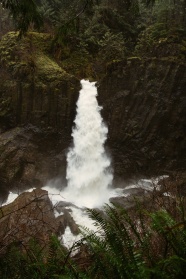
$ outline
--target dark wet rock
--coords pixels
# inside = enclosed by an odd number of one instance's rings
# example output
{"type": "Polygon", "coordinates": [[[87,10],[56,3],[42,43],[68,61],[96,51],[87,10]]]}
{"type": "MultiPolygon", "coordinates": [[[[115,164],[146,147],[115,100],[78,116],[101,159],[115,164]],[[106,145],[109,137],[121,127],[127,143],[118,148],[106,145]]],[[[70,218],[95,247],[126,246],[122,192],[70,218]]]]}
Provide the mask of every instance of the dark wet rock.
{"type": "Polygon", "coordinates": [[[113,63],[108,67],[106,76],[101,81],[98,88],[99,92],[99,102],[103,107],[102,113],[109,129],[108,139],[107,143],[111,150],[115,174],[121,176],[128,177],[132,174],[141,175],[163,174],[167,173],[171,170],[181,170],[186,168],[186,115],[185,111],[186,105],[186,98],[185,94],[186,82],[186,67],[185,63],[171,61],[170,59],[149,59],[143,60],[136,58],[132,58],[127,60],[113,63]]]}
{"type": "Polygon", "coordinates": [[[116,205],[118,205],[123,207],[126,209],[130,209],[134,207],[135,207],[136,203],[143,203],[148,201],[148,200],[151,196],[152,191],[148,190],[150,191],[144,189],[140,187],[137,187],[135,188],[124,189],[123,191],[123,195],[117,197],[113,197],[109,199],[110,202],[116,205]]]}
{"type": "Polygon", "coordinates": [[[164,179],[159,182],[161,192],[169,192],[174,196],[185,197],[186,195],[186,173],[185,171],[183,172],[179,172],[181,173],[174,172],[168,177],[164,179]]]}
{"type": "Polygon", "coordinates": [[[21,194],[11,203],[2,207],[1,206],[0,219],[0,253],[2,253],[10,243],[14,242],[18,242],[25,245],[33,238],[38,240],[41,246],[45,246],[49,242],[51,235],[60,236],[64,234],[68,225],[73,235],[79,235],[79,228],[70,213],[70,209],[63,208],[61,212],[63,214],[55,218],[55,213],[56,207],[53,206],[48,196],[48,191],[41,189],[36,189],[31,192],[25,192],[21,194]]]}
{"type": "Polygon", "coordinates": [[[67,226],[69,226],[70,229],[72,234],[77,235],[80,233],[79,227],[78,226],[75,221],[71,215],[71,213],[73,210],[73,208],[79,208],[71,202],[61,201],[55,205],[55,209],[61,216],[58,217],[61,221],[60,233],[62,234],[64,233],[67,226]]]}
{"type": "Polygon", "coordinates": [[[55,218],[53,206],[48,196],[48,192],[44,190],[40,189],[36,189],[31,192],[26,192],[21,194],[11,203],[2,207],[1,209],[0,228],[0,251],[2,252],[5,247],[9,244],[14,241],[18,241],[22,243],[27,244],[30,239],[33,238],[37,239],[42,245],[46,245],[48,242],[52,234],[58,234],[61,224],[60,220],[55,218]]]}
{"type": "MultiPolygon", "coordinates": [[[[80,231],[78,226],[74,220],[70,213],[71,210],[64,208],[62,209],[61,210],[60,215],[62,212],[62,215],[58,216],[56,220],[59,221],[60,226],[59,227],[58,234],[60,235],[64,234],[66,228],[68,225],[71,231],[73,233],[71,234],[78,235],[80,231]]],[[[56,207],[55,208],[56,210],[56,207]]]]}
{"type": "MultiPolygon", "coordinates": [[[[130,209],[134,207],[136,203],[136,202],[134,198],[135,197],[128,197],[123,196],[119,197],[114,197],[109,199],[110,202],[117,206],[118,205],[126,209],[130,209]]],[[[137,199],[141,202],[142,200],[141,196],[140,198],[137,199]]]]}
{"type": "Polygon", "coordinates": [[[70,202],[64,201],[60,201],[60,203],[59,201],[55,207],[58,213],[59,213],[63,212],[64,208],[65,207],[72,206],[78,208],[70,202]]]}
{"type": "MultiPolygon", "coordinates": [[[[0,148],[1,152],[0,157],[0,181],[2,186],[6,189],[14,189],[21,190],[32,187],[42,187],[50,178],[60,176],[65,178],[66,164],[65,150],[69,144],[69,138],[59,132],[41,129],[31,125],[26,125],[28,126],[15,128],[0,134],[0,148]]],[[[61,188],[66,182],[61,180],[61,188]]]]}
{"type": "Polygon", "coordinates": [[[64,201],[59,201],[55,206],[55,210],[61,215],[58,217],[61,223],[60,232],[62,234],[64,233],[67,226],[69,226],[70,230],[71,230],[72,234],[76,235],[79,234],[79,228],[77,224],[75,222],[73,218],[70,213],[72,212],[73,208],[79,208],[70,202],[64,201]],[[72,208],[67,208],[70,206],[72,208]]]}
{"type": "Polygon", "coordinates": [[[140,188],[131,188],[129,189],[124,189],[123,192],[124,195],[133,196],[138,196],[136,197],[140,196],[145,195],[146,192],[147,194],[147,190],[140,188]]]}
{"type": "Polygon", "coordinates": [[[116,197],[110,198],[110,202],[114,204],[122,206],[126,209],[135,210],[136,203],[143,208],[157,210],[161,208],[166,208],[173,211],[176,205],[176,200],[181,198],[182,202],[182,206],[186,207],[186,203],[184,198],[186,194],[186,183],[185,185],[186,177],[186,171],[177,173],[177,172],[173,173],[168,177],[161,177],[157,183],[156,183],[154,188],[148,189],[143,188],[139,187],[126,189],[123,190],[123,195],[116,197]]]}

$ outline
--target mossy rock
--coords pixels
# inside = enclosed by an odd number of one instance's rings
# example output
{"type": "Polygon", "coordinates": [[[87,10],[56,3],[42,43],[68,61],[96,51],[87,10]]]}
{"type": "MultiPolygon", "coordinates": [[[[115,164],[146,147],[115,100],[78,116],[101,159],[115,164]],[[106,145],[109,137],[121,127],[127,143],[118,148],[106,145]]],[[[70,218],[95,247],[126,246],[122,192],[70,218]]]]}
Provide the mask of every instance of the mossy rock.
{"type": "Polygon", "coordinates": [[[38,49],[42,51],[47,53],[51,53],[52,49],[53,42],[53,38],[50,34],[44,33],[33,32],[29,32],[26,38],[29,40],[31,40],[33,48],[38,49]]]}
{"type": "Polygon", "coordinates": [[[67,72],[71,73],[80,79],[83,78],[93,77],[94,75],[92,67],[92,56],[87,52],[85,52],[81,50],[77,51],[73,51],[75,52],[71,53],[70,57],[62,61],[60,64],[67,72]]]}
{"type": "Polygon", "coordinates": [[[21,124],[31,123],[40,127],[55,127],[55,129],[59,129],[67,131],[71,131],[71,124],[73,120],[77,95],[79,88],[79,82],[74,76],[67,73],[59,64],[55,59],[50,50],[53,38],[49,34],[30,33],[20,39],[18,37],[18,33],[12,32],[5,35],[0,42],[0,58],[2,62],[0,66],[0,103],[0,117],[1,129],[4,131],[17,125],[21,124]],[[4,103],[9,98],[10,102],[4,103]]]}
{"type": "Polygon", "coordinates": [[[25,50],[29,48],[38,49],[45,52],[51,52],[52,44],[52,39],[53,39],[51,35],[46,33],[42,33],[32,32],[27,33],[27,35],[21,38],[19,37],[19,33],[17,32],[10,32],[5,35],[2,38],[0,42],[0,50],[6,52],[6,54],[10,52],[12,50],[16,48],[18,50],[25,50]]]}
{"type": "Polygon", "coordinates": [[[48,56],[41,52],[42,53],[37,53],[35,56],[35,63],[37,76],[38,74],[40,78],[50,82],[57,80],[61,80],[68,79],[69,77],[69,76],[54,60],[48,56]]]}
{"type": "Polygon", "coordinates": [[[3,117],[4,117],[9,114],[10,110],[10,105],[11,101],[10,98],[6,98],[8,99],[0,99],[0,118],[3,117]]]}
{"type": "Polygon", "coordinates": [[[31,32],[27,34],[28,35],[20,39],[17,32],[10,32],[1,38],[3,39],[0,42],[0,60],[5,68],[7,68],[12,77],[21,80],[25,79],[32,80],[37,77],[43,79],[47,82],[55,81],[55,79],[60,80],[65,80],[71,77],[58,64],[52,57],[51,50],[53,39],[51,35],[43,33],[31,32]]]}

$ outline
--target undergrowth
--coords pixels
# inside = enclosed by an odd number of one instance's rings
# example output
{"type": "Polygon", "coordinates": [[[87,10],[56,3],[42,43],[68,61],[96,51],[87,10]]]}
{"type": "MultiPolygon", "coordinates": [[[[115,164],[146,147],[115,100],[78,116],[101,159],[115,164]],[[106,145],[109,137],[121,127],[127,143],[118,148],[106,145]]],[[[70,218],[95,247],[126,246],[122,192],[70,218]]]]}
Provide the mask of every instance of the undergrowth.
{"type": "Polygon", "coordinates": [[[161,195],[154,195],[146,206],[136,202],[135,208],[127,211],[123,208],[115,205],[106,205],[104,214],[92,209],[87,209],[90,218],[94,221],[97,231],[90,231],[84,227],[82,230],[82,239],[74,244],[71,250],[66,250],[56,236],[52,236],[49,242],[45,247],[41,247],[39,243],[36,239],[32,239],[25,245],[19,241],[10,244],[0,257],[0,278],[7,279],[17,278],[21,279],[31,278],[35,279],[70,278],[87,278],[100,279],[105,278],[120,279],[148,279],[152,278],[163,279],[169,278],[176,279],[180,279],[185,278],[186,270],[186,232],[185,209],[185,197],[174,193],[169,196],[161,195]],[[77,255],[72,253],[73,249],[78,249],[77,255]]]}

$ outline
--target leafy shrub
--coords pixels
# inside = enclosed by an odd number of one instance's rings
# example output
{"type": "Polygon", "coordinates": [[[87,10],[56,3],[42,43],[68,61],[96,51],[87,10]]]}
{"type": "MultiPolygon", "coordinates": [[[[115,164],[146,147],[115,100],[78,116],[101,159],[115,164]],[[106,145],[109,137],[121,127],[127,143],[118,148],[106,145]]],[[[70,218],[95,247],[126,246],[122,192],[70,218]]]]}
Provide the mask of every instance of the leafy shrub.
{"type": "Polygon", "coordinates": [[[141,33],[138,39],[138,41],[136,45],[134,53],[138,56],[149,57],[155,57],[159,58],[164,57],[173,57],[176,59],[185,59],[184,44],[184,40],[186,36],[186,33],[182,30],[175,28],[170,29],[165,23],[156,23],[148,27],[143,31],[141,33]]]}
{"type": "Polygon", "coordinates": [[[181,198],[176,208],[159,208],[158,210],[148,211],[138,205],[133,212],[128,212],[120,206],[105,206],[106,218],[95,210],[88,210],[90,218],[94,220],[98,233],[92,232],[86,229],[84,235],[87,242],[88,248],[93,260],[89,270],[89,274],[90,278],[126,278],[135,279],[140,278],[146,279],[155,278],[159,279],[174,278],[185,278],[186,266],[186,226],[184,202],[181,198]]]}
{"type": "Polygon", "coordinates": [[[109,31],[104,34],[104,36],[98,41],[99,49],[100,49],[98,55],[102,57],[102,61],[108,62],[114,60],[118,59],[122,59],[125,57],[126,53],[126,49],[123,37],[121,33],[115,34],[114,34],[109,31]]]}
{"type": "Polygon", "coordinates": [[[36,239],[31,239],[28,245],[24,246],[22,243],[18,243],[14,242],[8,248],[6,254],[1,255],[0,262],[0,278],[7,279],[17,278],[22,279],[31,278],[36,279],[66,278],[70,278],[71,274],[75,279],[74,272],[76,275],[76,271],[71,263],[69,256],[70,254],[60,243],[58,239],[54,236],[52,236],[49,245],[43,248],[40,245],[36,239]]]}
{"type": "Polygon", "coordinates": [[[145,55],[143,56],[150,54],[148,53],[153,51],[153,47],[155,46],[159,39],[166,38],[168,35],[168,30],[165,25],[164,23],[157,23],[148,27],[143,31],[141,33],[138,39],[137,45],[136,45],[135,49],[135,53],[139,55],[145,55]]]}
{"type": "Polygon", "coordinates": [[[26,246],[21,243],[13,243],[9,245],[6,252],[0,256],[0,278],[7,279],[15,278],[24,279],[28,278],[39,279],[65,278],[82,279],[107,279],[105,278],[120,279],[180,279],[185,278],[186,268],[186,221],[185,217],[186,210],[185,206],[186,202],[186,197],[179,195],[174,188],[169,197],[153,194],[146,207],[140,203],[136,203],[136,207],[128,211],[121,207],[114,205],[105,205],[105,213],[92,209],[87,210],[90,218],[94,221],[97,231],[91,231],[85,228],[82,231],[83,238],[79,242],[75,243],[69,251],[64,248],[55,236],[51,237],[49,244],[41,248],[38,241],[32,239],[26,246]],[[80,251],[73,257],[71,253],[74,248],[80,251]]]}

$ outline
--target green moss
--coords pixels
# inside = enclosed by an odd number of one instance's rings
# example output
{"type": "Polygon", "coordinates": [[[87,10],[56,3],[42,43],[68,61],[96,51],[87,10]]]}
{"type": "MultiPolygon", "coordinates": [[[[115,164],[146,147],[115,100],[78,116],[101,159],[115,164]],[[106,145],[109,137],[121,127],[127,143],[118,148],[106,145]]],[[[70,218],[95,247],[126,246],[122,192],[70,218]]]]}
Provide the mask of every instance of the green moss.
{"type": "Polygon", "coordinates": [[[36,82],[40,79],[43,81],[49,82],[69,79],[70,77],[57,63],[55,60],[50,57],[50,53],[52,42],[52,36],[48,34],[43,33],[31,32],[24,37],[20,39],[18,38],[18,34],[14,32],[10,32],[4,36],[0,42],[0,60],[8,70],[14,78],[22,79],[26,77],[30,82],[34,78],[36,82]]]}
{"type": "Polygon", "coordinates": [[[14,206],[12,203],[1,207],[0,208],[0,219],[4,217],[5,216],[6,216],[14,211],[14,206]]]}
{"type": "Polygon", "coordinates": [[[131,57],[127,58],[128,61],[135,61],[133,60],[137,61],[141,61],[142,59],[143,58],[136,56],[131,57]]]}
{"type": "Polygon", "coordinates": [[[26,47],[34,48],[42,50],[47,52],[51,50],[52,42],[52,36],[48,34],[44,33],[30,32],[26,35],[28,36],[23,37],[20,39],[17,32],[10,32],[8,33],[2,37],[1,42],[0,50],[4,50],[9,52],[9,50],[11,50],[18,46],[19,50],[25,50],[26,47]]]}
{"type": "Polygon", "coordinates": [[[182,44],[180,46],[180,50],[182,55],[186,57],[186,41],[182,40],[182,44]]]}
{"type": "Polygon", "coordinates": [[[69,77],[69,76],[55,61],[48,56],[43,53],[37,53],[35,56],[36,71],[40,77],[48,81],[52,81],[62,79],[68,79],[69,77]]]}
{"type": "Polygon", "coordinates": [[[10,98],[8,98],[4,100],[2,99],[0,102],[0,117],[5,117],[8,113],[9,115],[10,109],[10,105],[11,101],[10,98]]]}
{"type": "Polygon", "coordinates": [[[94,74],[92,68],[92,57],[90,54],[82,52],[80,49],[79,51],[75,51],[71,54],[69,58],[64,60],[61,62],[61,66],[68,72],[73,74],[74,75],[79,78],[83,78],[82,77],[86,78],[94,76],[94,74]]]}
{"type": "Polygon", "coordinates": [[[44,33],[33,32],[29,32],[27,36],[27,39],[31,41],[33,47],[40,50],[44,52],[46,52],[50,53],[51,51],[53,40],[52,36],[50,34],[44,33]]]}

